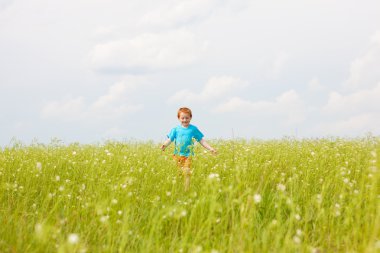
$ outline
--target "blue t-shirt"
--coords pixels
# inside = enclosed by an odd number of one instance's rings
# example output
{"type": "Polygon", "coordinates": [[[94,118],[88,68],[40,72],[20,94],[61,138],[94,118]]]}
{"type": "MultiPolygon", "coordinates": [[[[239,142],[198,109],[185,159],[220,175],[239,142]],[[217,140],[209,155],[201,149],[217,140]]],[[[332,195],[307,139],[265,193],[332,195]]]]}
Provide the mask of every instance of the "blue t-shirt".
{"type": "Polygon", "coordinates": [[[178,126],[173,128],[167,136],[170,140],[175,142],[175,145],[174,154],[178,155],[183,156],[189,157],[190,155],[194,155],[193,148],[194,143],[193,139],[194,139],[199,142],[203,137],[204,136],[199,130],[196,126],[190,124],[187,128],[186,128],[181,125],[178,126]]]}

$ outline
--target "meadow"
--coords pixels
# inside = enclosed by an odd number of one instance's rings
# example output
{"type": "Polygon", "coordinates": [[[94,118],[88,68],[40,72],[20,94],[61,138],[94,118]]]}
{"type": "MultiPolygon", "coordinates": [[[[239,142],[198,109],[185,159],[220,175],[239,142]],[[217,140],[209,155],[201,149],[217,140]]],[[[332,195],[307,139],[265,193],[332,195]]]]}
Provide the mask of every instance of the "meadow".
{"type": "Polygon", "coordinates": [[[178,173],[172,158],[172,145],[163,153],[159,148],[161,143],[147,142],[117,142],[111,141],[100,144],[86,145],[78,143],[64,144],[59,141],[53,141],[49,144],[34,143],[26,145],[16,142],[0,149],[0,252],[211,252],[308,252],[312,253],[333,252],[380,252],[380,173],[379,168],[380,138],[371,136],[360,138],[339,138],[305,139],[284,138],[279,140],[215,140],[210,142],[218,151],[218,155],[214,156],[204,150],[200,145],[196,146],[190,191],[184,192],[183,179],[178,173]]]}

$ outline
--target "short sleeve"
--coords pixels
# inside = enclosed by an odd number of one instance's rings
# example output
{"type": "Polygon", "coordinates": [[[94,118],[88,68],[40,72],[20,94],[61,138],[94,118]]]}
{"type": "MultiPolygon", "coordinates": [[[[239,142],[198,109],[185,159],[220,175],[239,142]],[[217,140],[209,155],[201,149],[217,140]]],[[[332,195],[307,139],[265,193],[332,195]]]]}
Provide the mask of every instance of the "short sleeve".
{"type": "Polygon", "coordinates": [[[196,140],[196,141],[200,142],[204,136],[202,132],[200,132],[200,131],[196,126],[194,129],[194,137],[196,140]]]}
{"type": "Polygon", "coordinates": [[[176,128],[173,128],[167,136],[170,140],[170,141],[174,141],[174,140],[176,137],[176,128]]]}

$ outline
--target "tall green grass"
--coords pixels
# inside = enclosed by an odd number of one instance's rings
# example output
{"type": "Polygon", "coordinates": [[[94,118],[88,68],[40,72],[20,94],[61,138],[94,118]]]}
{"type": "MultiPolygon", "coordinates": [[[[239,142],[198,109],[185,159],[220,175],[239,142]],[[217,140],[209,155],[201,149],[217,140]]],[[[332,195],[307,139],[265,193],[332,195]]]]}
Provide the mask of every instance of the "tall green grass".
{"type": "Polygon", "coordinates": [[[373,137],[357,139],[342,139],[338,138],[297,140],[291,138],[269,141],[254,140],[216,141],[211,142],[218,151],[218,156],[213,156],[200,147],[196,147],[190,191],[184,192],[183,179],[178,175],[170,150],[163,152],[159,149],[160,144],[151,142],[109,142],[97,145],[63,144],[56,141],[48,145],[38,144],[24,145],[16,143],[0,150],[0,252],[267,252],[380,252],[380,173],[379,169],[380,139],[373,137]]]}

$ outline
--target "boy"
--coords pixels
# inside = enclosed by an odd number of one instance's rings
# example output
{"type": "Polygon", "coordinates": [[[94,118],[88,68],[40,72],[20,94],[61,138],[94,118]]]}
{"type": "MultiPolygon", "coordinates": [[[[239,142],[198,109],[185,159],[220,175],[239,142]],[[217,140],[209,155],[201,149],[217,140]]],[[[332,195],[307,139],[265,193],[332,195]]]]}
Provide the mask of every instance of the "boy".
{"type": "Polygon", "coordinates": [[[182,172],[184,176],[185,183],[185,191],[189,190],[190,183],[191,169],[191,158],[194,154],[193,149],[194,141],[193,143],[193,138],[201,144],[205,148],[209,150],[214,154],[217,154],[216,150],[209,145],[203,138],[204,135],[200,132],[196,126],[190,124],[192,117],[192,113],[190,109],[185,107],[178,109],[177,116],[180,122],[178,126],[173,128],[167,136],[168,138],[160,148],[164,151],[168,145],[169,146],[171,142],[175,141],[175,146],[173,158],[176,162],[178,167],[182,172]]]}

